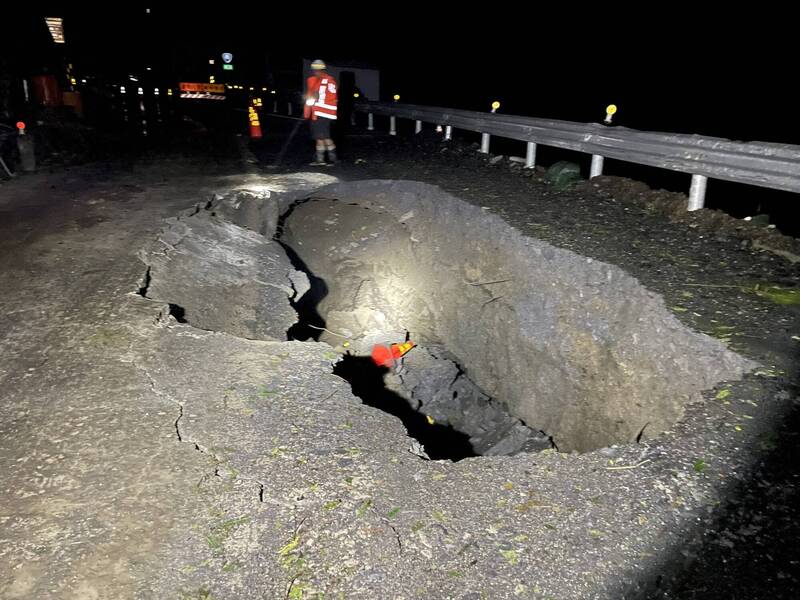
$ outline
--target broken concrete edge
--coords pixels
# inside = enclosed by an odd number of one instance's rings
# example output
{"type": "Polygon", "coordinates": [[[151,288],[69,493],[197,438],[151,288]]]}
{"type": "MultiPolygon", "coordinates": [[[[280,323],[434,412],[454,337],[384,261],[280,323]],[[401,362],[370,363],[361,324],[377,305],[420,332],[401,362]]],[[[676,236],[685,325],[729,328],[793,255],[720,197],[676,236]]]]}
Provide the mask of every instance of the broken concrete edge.
{"type": "MultiPolygon", "coordinates": [[[[335,177],[317,173],[301,173],[276,176],[264,176],[254,169],[243,174],[218,177],[215,186],[200,194],[202,199],[164,220],[165,225],[162,232],[166,232],[178,222],[202,213],[219,216],[238,226],[254,231],[269,240],[275,235],[281,206],[286,206],[299,199],[305,197],[306,193],[320,186],[337,181],[335,177]]],[[[157,235],[137,250],[136,254],[146,267],[137,287],[137,294],[147,298],[152,276],[148,258],[154,254],[163,253],[163,243],[157,235]]],[[[299,299],[307,285],[307,277],[304,282],[293,270],[289,276],[289,283],[293,289],[292,301],[299,299]]]]}
{"type": "Polygon", "coordinates": [[[225,178],[230,182],[230,186],[223,185],[209,192],[210,204],[207,209],[215,211],[235,224],[252,230],[269,238],[275,236],[279,218],[293,202],[303,199],[320,187],[337,182],[337,178],[326,174],[307,172],[268,176],[255,174],[225,178]]]}
{"type": "Polygon", "coordinates": [[[197,328],[209,331],[224,331],[245,339],[285,340],[288,329],[299,320],[291,302],[309,287],[306,274],[295,271],[279,244],[253,231],[239,227],[206,210],[183,217],[167,219],[163,228],[156,238],[156,245],[138,256],[148,266],[138,294],[149,298],[168,302],[174,317],[180,322],[190,322],[197,328]]]}

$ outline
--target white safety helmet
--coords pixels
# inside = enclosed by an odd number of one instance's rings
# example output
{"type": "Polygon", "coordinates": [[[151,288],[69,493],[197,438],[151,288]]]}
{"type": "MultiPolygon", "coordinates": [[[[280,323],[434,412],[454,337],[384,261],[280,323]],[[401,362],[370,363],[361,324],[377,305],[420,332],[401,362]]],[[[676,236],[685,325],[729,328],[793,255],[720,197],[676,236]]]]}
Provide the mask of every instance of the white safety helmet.
{"type": "Polygon", "coordinates": [[[311,63],[311,69],[316,70],[324,70],[327,68],[325,62],[319,59],[315,60],[311,63]]]}

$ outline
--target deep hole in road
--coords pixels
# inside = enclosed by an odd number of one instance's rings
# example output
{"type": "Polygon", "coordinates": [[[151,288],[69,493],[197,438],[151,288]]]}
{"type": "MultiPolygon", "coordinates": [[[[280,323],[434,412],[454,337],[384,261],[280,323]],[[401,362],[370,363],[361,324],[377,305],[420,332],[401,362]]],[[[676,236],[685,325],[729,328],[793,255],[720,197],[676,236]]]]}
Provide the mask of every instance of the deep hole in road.
{"type": "MultiPolygon", "coordinates": [[[[266,283],[289,295],[295,311],[264,293],[262,280],[237,304],[226,276],[205,298],[206,280],[201,278],[201,295],[169,269],[198,262],[192,252],[175,254],[181,261],[156,259],[164,274],[155,279],[149,268],[139,283],[139,295],[171,298],[170,316],[210,331],[220,330],[253,339],[285,338],[328,343],[340,356],[353,355],[337,366],[337,374],[345,376],[364,402],[405,419],[408,431],[420,441],[409,445],[412,452],[457,460],[470,454],[453,431],[466,436],[476,456],[511,455],[556,447],[561,452],[583,452],[618,444],[637,443],[669,431],[699,394],[754,368],[754,363],[729,350],[720,340],[692,331],[677,319],[662,298],[617,267],[522,234],[503,219],[429,185],[403,181],[340,182],[317,190],[320,195],[293,204],[280,218],[276,232],[273,213],[261,214],[249,207],[241,215],[256,230],[275,231],[272,237],[286,249],[278,264],[289,285],[266,283]],[[376,347],[402,343],[408,335],[418,345],[389,369],[376,371],[367,359],[376,347]]],[[[229,253],[219,251],[213,260],[226,262],[229,253]]],[[[254,270],[249,279],[261,278],[254,270]]]]}
{"type": "Polygon", "coordinates": [[[370,357],[373,346],[404,342],[407,331],[417,346],[379,378],[365,371],[365,361],[339,366],[355,388],[381,396],[387,390],[396,395],[367,401],[378,406],[400,399],[422,416],[431,428],[441,424],[467,436],[477,456],[510,455],[557,447],[560,452],[582,452],[650,439],[670,430],[700,393],[753,368],[753,364],[710,336],[697,333],[678,320],[663,299],[620,268],[522,234],[503,218],[435,187],[408,181],[353,181],[320,188],[316,196],[294,204],[282,217],[277,238],[297,254],[296,266],[325,283],[304,300],[319,314],[311,338],[329,344],[342,354],[370,357]],[[365,383],[382,381],[385,389],[365,383]]]}
{"type": "Polygon", "coordinates": [[[477,455],[468,435],[450,426],[429,422],[427,416],[413,408],[402,396],[387,388],[383,378],[389,373],[390,368],[377,366],[370,357],[350,355],[346,355],[334,367],[333,372],[350,383],[354,394],[369,406],[379,409],[400,419],[407,431],[409,436],[419,441],[428,457],[435,460],[444,459],[456,461],[477,455]]]}
{"type": "MultiPolygon", "coordinates": [[[[361,353],[353,354],[347,349],[332,371],[351,385],[353,393],[367,405],[376,408],[401,420],[409,436],[419,442],[418,454],[432,459],[457,461],[473,456],[512,454],[548,449],[555,446],[551,437],[539,430],[528,426],[509,412],[506,406],[487,395],[468,377],[454,355],[439,344],[422,344],[391,368],[377,365],[368,354],[370,344],[360,345],[361,353]]],[[[300,239],[291,244],[282,235],[287,221],[297,206],[310,201],[306,199],[295,203],[279,218],[276,239],[282,245],[294,268],[305,273],[309,277],[310,289],[301,298],[293,300],[292,304],[298,315],[298,322],[287,331],[288,340],[318,341],[325,336],[325,341],[344,341],[349,337],[327,329],[325,318],[317,309],[331,291],[325,279],[310,269],[300,254],[304,246],[300,239]]]]}

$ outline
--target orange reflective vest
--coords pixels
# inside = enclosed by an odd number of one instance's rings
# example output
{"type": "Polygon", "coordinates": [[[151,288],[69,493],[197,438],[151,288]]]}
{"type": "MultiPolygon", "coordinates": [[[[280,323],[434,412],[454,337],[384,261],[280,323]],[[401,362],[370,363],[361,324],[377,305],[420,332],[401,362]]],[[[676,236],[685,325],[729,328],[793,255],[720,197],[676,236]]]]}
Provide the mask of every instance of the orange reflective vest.
{"type": "Polygon", "coordinates": [[[337,80],[325,72],[313,75],[307,79],[306,103],[303,116],[307,119],[315,120],[322,118],[336,120],[337,116],[338,92],[337,80]]]}

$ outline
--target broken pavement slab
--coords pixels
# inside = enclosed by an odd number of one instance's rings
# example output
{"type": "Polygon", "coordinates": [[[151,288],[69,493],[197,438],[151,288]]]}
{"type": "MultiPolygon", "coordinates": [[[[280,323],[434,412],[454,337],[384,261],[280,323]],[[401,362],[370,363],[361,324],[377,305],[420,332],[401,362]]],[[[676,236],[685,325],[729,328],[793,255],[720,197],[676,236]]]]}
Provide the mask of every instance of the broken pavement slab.
{"type": "Polygon", "coordinates": [[[297,321],[297,315],[290,302],[299,299],[309,286],[307,277],[294,269],[279,244],[261,235],[217,218],[203,211],[198,213],[169,220],[151,250],[141,252],[140,259],[148,266],[140,294],[151,299],[168,299],[173,311],[179,311],[179,320],[188,321],[200,329],[223,331],[248,339],[284,340],[288,329],[297,321]]]}

